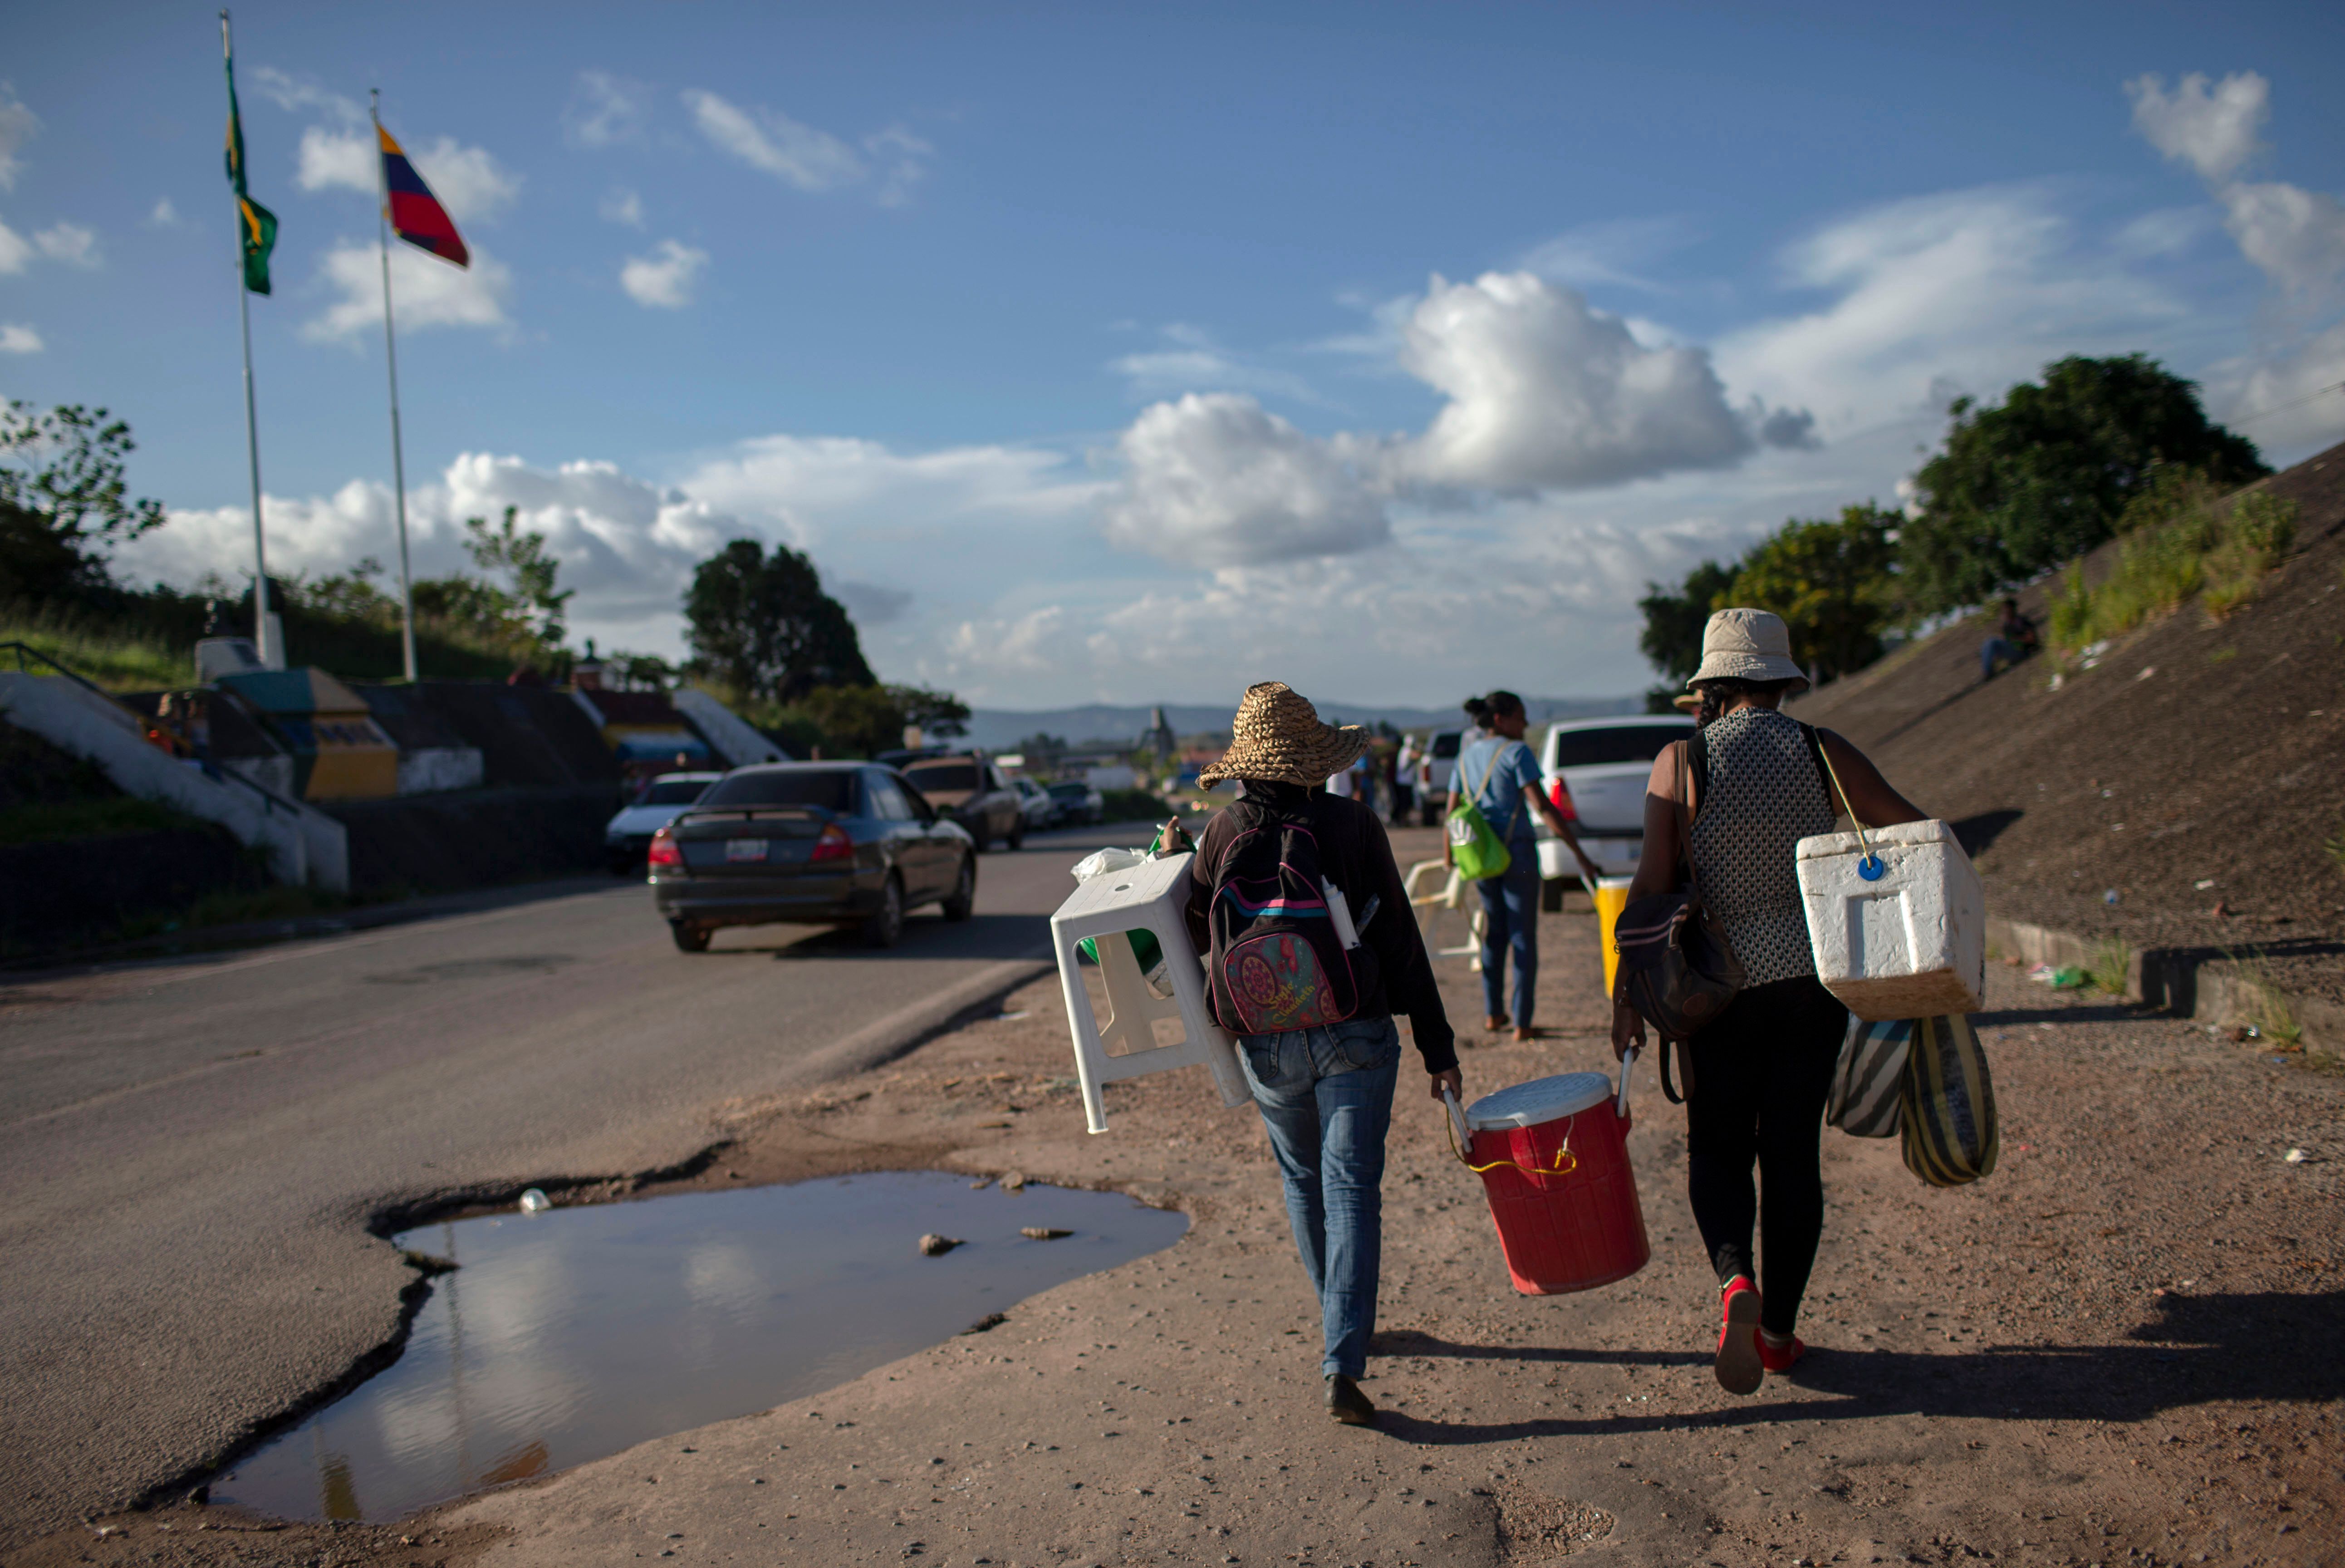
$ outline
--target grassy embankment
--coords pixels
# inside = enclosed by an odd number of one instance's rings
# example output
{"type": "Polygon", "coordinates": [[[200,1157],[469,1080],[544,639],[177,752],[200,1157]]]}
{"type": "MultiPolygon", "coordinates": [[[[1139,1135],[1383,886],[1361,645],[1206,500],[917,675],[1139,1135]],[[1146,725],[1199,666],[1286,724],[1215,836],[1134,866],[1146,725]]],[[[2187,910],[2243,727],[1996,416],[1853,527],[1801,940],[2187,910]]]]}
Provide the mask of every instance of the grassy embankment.
{"type": "Polygon", "coordinates": [[[2048,631],[2055,648],[2076,653],[2174,611],[2196,598],[2211,619],[2222,621],[2255,598],[2267,574],[2281,562],[2294,540],[2296,504],[2258,491],[2229,498],[2196,473],[2178,470],[2160,478],[2128,505],[2119,522],[2116,565],[2099,583],[2088,585],[2082,562],[2070,565],[2051,604],[2048,631]]]}

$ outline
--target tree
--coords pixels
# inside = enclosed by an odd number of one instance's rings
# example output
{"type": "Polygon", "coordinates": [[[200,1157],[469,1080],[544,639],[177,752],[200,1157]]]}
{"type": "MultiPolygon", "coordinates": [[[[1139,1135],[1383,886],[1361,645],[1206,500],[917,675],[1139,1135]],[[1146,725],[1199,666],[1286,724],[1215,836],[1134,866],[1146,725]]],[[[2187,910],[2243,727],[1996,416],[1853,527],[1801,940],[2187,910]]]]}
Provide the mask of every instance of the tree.
{"type": "Polygon", "coordinates": [[[903,712],[905,725],[918,725],[927,736],[940,739],[964,736],[971,713],[967,704],[949,693],[909,685],[891,685],[886,688],[903,712]]]}
{"type": "Polygon", "coordinates": [[[765,696],[788,704],[823,686],[869,687],[876,684],[845,608],[822,591],[817,572],[807,556],[777,544],[769,558],[756,540],[735,540],[697,567],[684,602],[690,644],[699,664],[743,697],[765,696]]]}
{"type": "Polygon", "coordinates": [[[2145,355],[2100,359],[2074,357],[2046,366],[2041,382],[2015,385],[1999,406],[1976,406],[1967,398],[1954,402],[1945,449],[1915,473],[1919,512],[1901,529],[1900,561],[1912,608],[1926,614],[1982,602],[2106,541],[2127,503],[2161,462],[2195,466],[2221,486],[2236,486],[2270,472],[2251,442],[2207,420],[2194,383],[2174,376],[2145,355]]]}
{"type": "Polygon", "coordinates": [[[797,706],[820,727],[827,751],[867,757],[902,746],[906,729],[917,723],[929,738],[944,738],[963,733],[969,710],[952,694],[913,686],[868,684],[821,686],[807,693],[797,706]]]}
{"type": "Polygon", "coordinates": [[[549,553],[543,531],[519,529],[517,506],[505,507],[500,530],[492,530],[483,518],[466,519],[467,552],[482,572],[508,572],[513,579],[513,601],[533,622],[532,631],[546,645],[559,647],[565,630],[566,606],[575,591],[556,589],[559,560],[549,553]]]}
{"type": "MultiPolygon", "coordinates": [[[[1689,573],[1680,589],[1674,594],[1658,583],[1648,582],[1648,594],[1638,602],[1646,621],[1639,648],[1671,685],[1681,685],[1699,666],[1703,629],[1709,616],[1725,602],[1735,576],[1734,569],[1705,559],[1689,573]]],[[[1662,711],[1667,711],[1669,693],[1662,691],[1662,711]]]]}
{"type": "Polygon", "coordinates": [[[1786,622],[1794,657],[1829,681],[1863,668],[1882,654],[1882,633],[1895,620],[1897,582],[1893,575],[1899,517],[1869,502],[1844,508],[1838,521],[1792,519],[1744,555],[1721,602],[1772,611],[1786,622]]]}
{"type": "Polygon", "coordinates": [[[127,422],[109,419],[108,410],[68,404],[37,415],[26,402],[12,401],[0,410],[0,600],[80,597],[112,586],[106,558],[110,548],[161,526],[166,520],[160,501],[127,498],[125,458],[136,449],[127,422]]]}

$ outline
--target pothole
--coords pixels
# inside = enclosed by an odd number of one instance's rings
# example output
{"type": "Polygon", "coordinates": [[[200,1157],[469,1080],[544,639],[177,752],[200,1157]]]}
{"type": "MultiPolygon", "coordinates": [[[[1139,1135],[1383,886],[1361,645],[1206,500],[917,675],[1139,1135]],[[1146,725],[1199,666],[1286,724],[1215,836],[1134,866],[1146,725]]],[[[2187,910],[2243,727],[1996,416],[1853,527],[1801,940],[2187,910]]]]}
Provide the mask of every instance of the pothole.
{"type": "Polygon", "coordinates": [[[1029,1296],[1172,1245],[1190,1221],[1122,1196],[1029,1184],[1012,1192],[948,1172],[888,1172],[614,1204],[487,1216],[416,1228],[391,1238],[394,1245],[459,1265],[435,1280],[399,1361],[252,1455],[211,1486],[212,1498],[284,1518],[385,1521],[487,1487],[581,1463],[635,1444],[817,1392],[972,1327],[1029,1296]],[[939,1257],[921,1253],[924,1234],[961,1241],[939,1257]],[[1063,1238],[1030,1239],[1023,1229],[1069,1231],[1063,1238]]]}

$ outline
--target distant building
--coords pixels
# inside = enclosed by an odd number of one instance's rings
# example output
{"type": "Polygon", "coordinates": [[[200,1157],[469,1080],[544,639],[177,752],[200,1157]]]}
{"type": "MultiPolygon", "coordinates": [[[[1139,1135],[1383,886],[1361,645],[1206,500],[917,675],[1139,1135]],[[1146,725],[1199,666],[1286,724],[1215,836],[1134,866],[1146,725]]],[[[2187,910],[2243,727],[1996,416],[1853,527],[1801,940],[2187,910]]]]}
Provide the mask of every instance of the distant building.
{"type": "Polygon", "coordinates": [[[1152,707],[1150,726],[1140,738],[1137,749],[1162,760],[1169,760],[1179,747],[1177,739],[1162,705],[1152,707]]]}

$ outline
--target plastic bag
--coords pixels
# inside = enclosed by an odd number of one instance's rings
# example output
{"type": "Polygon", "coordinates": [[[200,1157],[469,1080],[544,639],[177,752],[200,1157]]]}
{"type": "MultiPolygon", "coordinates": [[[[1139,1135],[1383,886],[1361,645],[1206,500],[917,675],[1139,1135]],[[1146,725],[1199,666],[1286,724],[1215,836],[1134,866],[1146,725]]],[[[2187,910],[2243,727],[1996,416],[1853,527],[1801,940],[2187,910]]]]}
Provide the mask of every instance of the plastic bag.
{"type": "MultiPolygon", "coordinates": [[[[1169,974],[1160,943],[1152,933],[1142,929],[1126,934],[1150,991],[1160,997],[1169,997],[1172,993],[1169,974]]],[[[1139,866],[1149,857],[1150,850],[1109,847],[1099,850],[1079,861],[1071,870],[1078,883],[1139,866]]],[[[1096,964],[1098,957],[1094,938],[1083,938],[1077,944],[1083,955],[1096,964]]]]}

